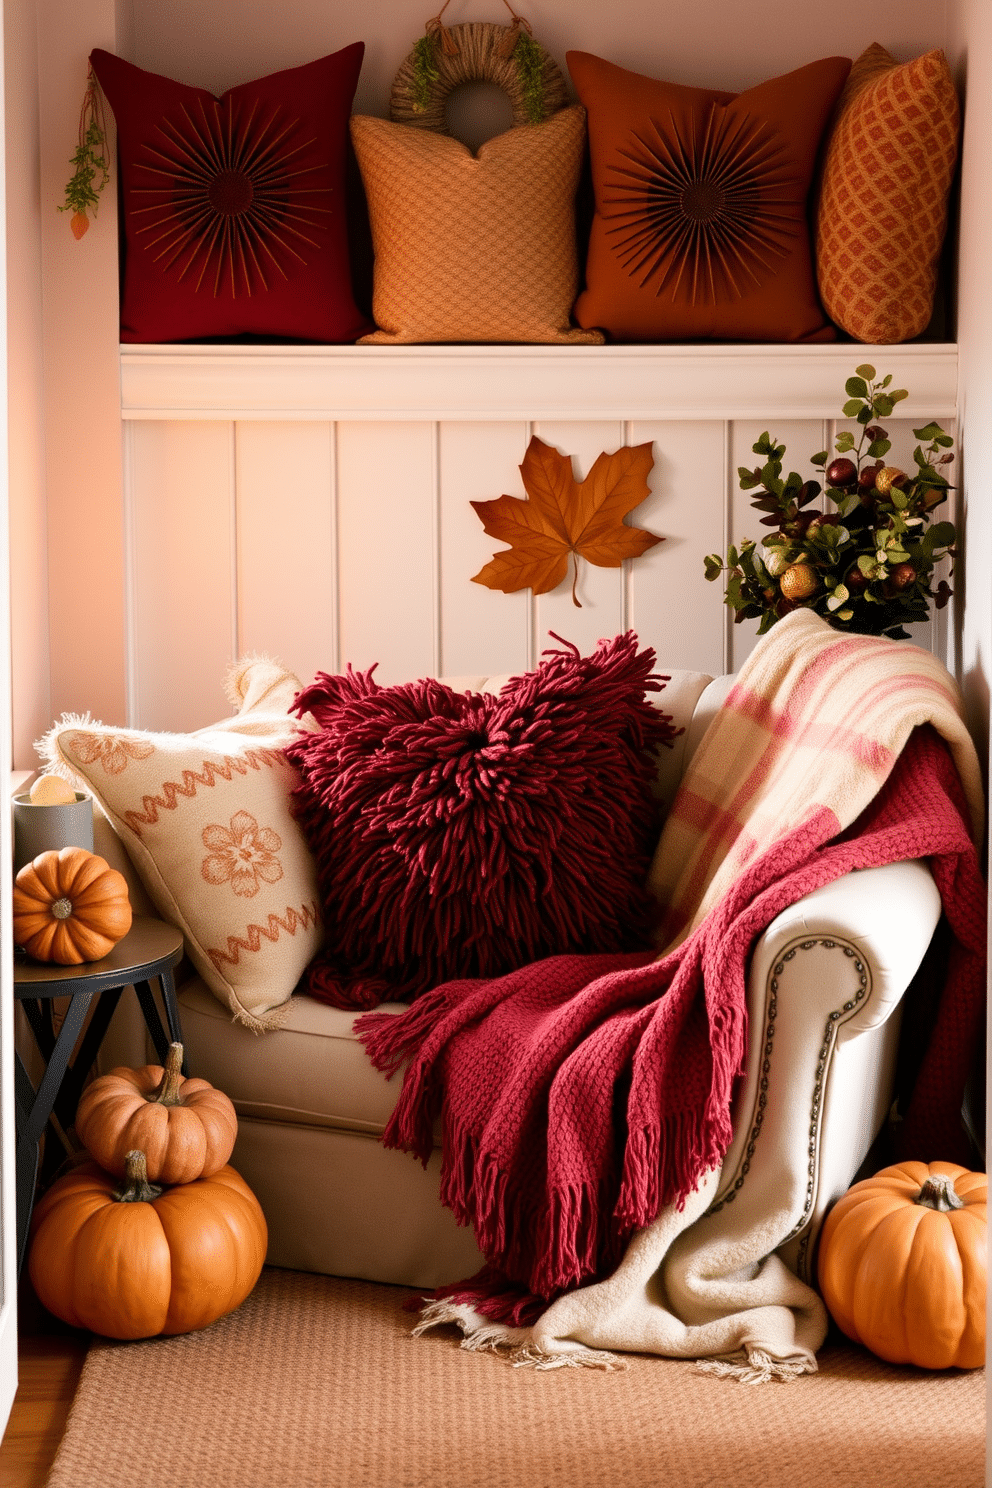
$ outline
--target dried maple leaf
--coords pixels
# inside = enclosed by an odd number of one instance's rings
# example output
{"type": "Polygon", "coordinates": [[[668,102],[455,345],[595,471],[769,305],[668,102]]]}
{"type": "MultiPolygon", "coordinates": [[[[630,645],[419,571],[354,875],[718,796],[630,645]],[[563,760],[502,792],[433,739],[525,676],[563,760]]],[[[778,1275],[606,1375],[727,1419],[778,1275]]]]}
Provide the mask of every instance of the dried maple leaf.
{"type": "Polygon", "coordinates": [[[652,444],[621,448],[611,455],[600,453],[584,481],[576,483],[570,459],[534,436],[531,440],[520,469],[529,500],[503,495],[492,501],[472,501],[487,534],[511,545],[508,551],[496,553],[472,581],[508,593],[530,587],[536,595],[555,589],[567,573],[569,555],[576,557],[571,599],[581,608],[576,592],[579,556],[600,567],[620,567],[624,559],[638,556],[664,538],[624,524],[621,518],[648,497],[647,475],[653,465],[652,444]]]}

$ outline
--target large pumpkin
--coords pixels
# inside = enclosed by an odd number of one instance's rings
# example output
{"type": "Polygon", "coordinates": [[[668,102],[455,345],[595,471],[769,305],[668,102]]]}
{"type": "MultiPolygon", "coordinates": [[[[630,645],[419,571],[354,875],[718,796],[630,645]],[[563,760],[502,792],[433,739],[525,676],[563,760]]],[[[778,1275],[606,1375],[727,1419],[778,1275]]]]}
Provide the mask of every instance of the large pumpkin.
{"type": "Polygon", "coordinates": [[[165,1066],[119,1067],[94,1080],[83,1092],[75,1117],[76,1134],[92,1157],[111,1173],[123,1178],[127,1153],[134,1148],[145,1152],[148,1180],[168,1184],[188,1183],[218,1172],[230,1159],[237,1132],[237,1117],[230,1099],[204,1079],[183,1077],[180,1073],[183,1055],[182,1044],[171,1044],[165,1066]]]}
{"type": "Polygon", "coordinates": [[[103,958],[130,929],[132,918],[126,880],[102,858],[82,848],[70,847],[41,853],[18,871],[13,892],[13,940],[38,961],[72,965],[103,958]]]}
{"type": "Polygon", "coordinates": [[[205,1327],[239,1306],[253,1288],[261,1272],[267,1245],[267,1228],[259,1203],[239,1175],[230,1167],[189,1184],[163,1190],[146,1182],[143,1153],[129,1153],[124,1185],[90,1162],[56,1181],[34,1209],[28,1271],[39,1299],[49,1311],[70,1324],[114,1339],[133,1339],[183,1333],[205,1327]]]}
{"type": "Polygon", "coordinates": [[[933,1369],[980,1367],[985,1356],[987,1176],[952,1164],[908,1161],[888,1168],[852,1187],[829,1212],[821,1233],[819,1259],[820,1288],[829,1311],[843,1332],[885,1360],[933,1369]]]}

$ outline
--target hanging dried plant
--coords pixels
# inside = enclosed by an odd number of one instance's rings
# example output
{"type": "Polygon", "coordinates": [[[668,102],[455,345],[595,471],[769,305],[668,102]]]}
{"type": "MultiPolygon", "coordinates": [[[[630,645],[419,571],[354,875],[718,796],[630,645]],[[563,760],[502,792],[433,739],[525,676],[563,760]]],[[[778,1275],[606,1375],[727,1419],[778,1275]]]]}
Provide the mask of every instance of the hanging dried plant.
{"type": "Polygon", "coordinates": [[[80,114],[78,144],[70,162],[74,171],[65,188],[65,202],[57,209],[62,212],[69,211],[73,213],[70,223],[73,234],[78,241],[89,228],[88,207],[96,218],[100,195],[110,179],[105,120],[101,100],[94,74],[90,67],[87,85],[80,114]]]}

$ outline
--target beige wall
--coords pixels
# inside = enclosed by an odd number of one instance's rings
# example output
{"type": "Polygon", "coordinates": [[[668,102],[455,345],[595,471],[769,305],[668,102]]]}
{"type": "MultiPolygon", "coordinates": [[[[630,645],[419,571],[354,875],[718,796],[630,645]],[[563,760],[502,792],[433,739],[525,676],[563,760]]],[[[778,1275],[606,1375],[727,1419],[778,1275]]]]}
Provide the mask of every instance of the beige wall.
{"type": "Polygon", "coordinates": [[[75,142],[89,49],[95,45],[115,46],[127,32],[116,0],[8,0],[5,9],[7,127],[11,484],[11,570],[14,761],[19,768],[37,764],[32,744],[58,711],[91,709],[96,716],[117,716],[124,691],[123,594],[115,214],[112,201],[86,238],[77,244],[58,210],[75,142]]]}
{"type": "Polygon", "coordinates": [[[39,143],[37,34],[35,0],[5,0],[7,241],[8,343],[11,368],[8,401],[10,482],[12,671],[14,759],[28,760],[32,743],[50,718],[47,520],[44,471],[41,285],[41,238],[38,171],[39,143]]]}
{"type": "MultiPolygon", "coordinates": [[[[534,0],[521,7],[536,35],[562,65],[567,49],[589,50],[626,67],[684,83],[740,89],[825,55],[854,55],[876,39],[906,58],[944,42],[944,5],[927,0],[901,0],[883,7],[852,0],[815,4],[784,0],[722,0],[696,5],[680,0],[534,0]]],[[[217,91],[279,67],[294,66],[361,38],[367,47],[355,110],[384,114],[392,76],[436,7],[430,0],[334,0],[288,0],[277,8],[255,0],[133,0],[133,62],[217,91]]],[[[445,23],[500,20],[506,16],[502,0],[452,0],[445,14],[445,23]]]]}
{"type": "Polygon", "coordinates": [[[958,309],[960,430],[965,457],[958,478],[962,482],[966,537],[961,618],[961,672],[972,726],[987,756],[990,682],[992,678],[992,294],[989,287],[992,274],[992,216],[988,210],[992,183],[992,9],[987,0],[957,0],[950,9],[949,49],[965,88],[966,108],[962,161],[958,309]]]}

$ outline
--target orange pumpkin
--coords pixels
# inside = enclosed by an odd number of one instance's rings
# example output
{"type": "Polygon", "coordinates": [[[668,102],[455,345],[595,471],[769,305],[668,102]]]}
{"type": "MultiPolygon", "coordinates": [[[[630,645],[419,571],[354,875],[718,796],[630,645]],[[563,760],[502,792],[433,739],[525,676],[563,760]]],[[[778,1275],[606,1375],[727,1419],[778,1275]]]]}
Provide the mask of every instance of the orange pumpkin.
{"type": "Polygon", "coordinates": [[[148,1180],[168,1184],[188,1183],[216,1173],[229,1161],[237,1133],[237,1117],[230,1099],[204,1079],[182,1077],[183,1045],[171,1044],[165,1066],[149,1065],[134,1069],[121,1066],[96,1079],[83,1091],[75,1117],[76,1134],[92,1157],[105,1169],[119,1177],[124,1177],[126,1156],[132,1148],[145,1153],[148,1180]]]}
{"type": "Polygon", "coordinates": [[[147,1184],[143,1153],[129,1152],[124,1185],[89,1162],[56,1181],[35,1208],[28,1270],[38,1298],[49,1311],[70,1324],[115,1339],[134,1339],[199,1330],[238,1307],[252,1290],[261,1272],[267,1245],[267,1226],[257,1199],[233,1168],[225,1167],[211,1177],[169,1189],[147,1184]]]}
{"type": "Polygon", "coordinates": [[[819,1286],[831,1315],[845,1334],[889,1362],[914,1364],[930,1369],[981,1367],[985,1354],[987,1177],[953,1164],[909,1161],[892,1166],[853,1186],[829,1212],[820,1236],[819,1286]]]}
{"type": "Polygon", "coordinates": [[[131,927],[132,915],[125,878],[102,858],[82,848],[70,847],[41,853],[17,873],[13,897],[13,939],[38,961],[72,965],[103,958],[131,927]]]}

